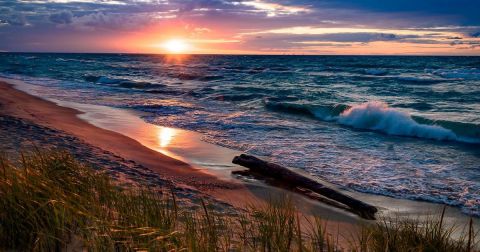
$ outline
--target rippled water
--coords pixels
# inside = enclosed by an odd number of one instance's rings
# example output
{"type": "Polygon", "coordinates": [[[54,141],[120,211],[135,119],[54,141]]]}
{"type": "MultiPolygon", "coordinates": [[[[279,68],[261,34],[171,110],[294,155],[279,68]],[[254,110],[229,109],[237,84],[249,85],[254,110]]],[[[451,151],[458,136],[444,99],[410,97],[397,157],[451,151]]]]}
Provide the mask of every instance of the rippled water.
{"type": "Polygon", "coordinates": [[[34,84],[46,86],[44,95],[60,99],[152,112],[143,119],[156,124],[184,128],[203,133],[206,141],[258,155],[266,156],[276,162],[299,168],[333,183],[356,190],[396,197],[444,203],[462,208],[467,214],[480,215],[480,57],[398,57],[336,56],[203,56],[171,57],[156,55],[72,54],[0,54],[0,72],[2,76],[21,79],[34,84]]]}

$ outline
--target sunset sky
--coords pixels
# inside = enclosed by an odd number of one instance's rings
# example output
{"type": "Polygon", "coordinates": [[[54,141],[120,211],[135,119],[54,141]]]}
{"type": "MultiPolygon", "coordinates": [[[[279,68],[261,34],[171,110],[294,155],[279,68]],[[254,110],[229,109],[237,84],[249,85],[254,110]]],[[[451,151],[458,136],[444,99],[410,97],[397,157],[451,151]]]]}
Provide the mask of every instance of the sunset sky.
{"type": "Polygon", "coordinates": [[[243,54],[373,54],[480,55],[480,0],[474,0],[302,0],[234,0],[88,0],[0,0],[0,51],[47,52],[115,52],[138,53],[208,53],[243,54]]]}

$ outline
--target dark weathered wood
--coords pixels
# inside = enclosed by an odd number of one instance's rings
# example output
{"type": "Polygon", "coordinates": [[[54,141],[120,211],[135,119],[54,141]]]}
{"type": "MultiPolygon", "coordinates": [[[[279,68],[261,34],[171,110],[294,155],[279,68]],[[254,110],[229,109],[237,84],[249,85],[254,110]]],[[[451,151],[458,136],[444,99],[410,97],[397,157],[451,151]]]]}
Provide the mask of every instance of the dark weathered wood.
{"type": "Polygon", "coordinates": [[[367,219],[375,219],[375,213],[378,211],[376,207],[341,193],[318,182],[305,176],[299,174],[279,165],[262,160],[253,156],[243,154],[235,157],[234,156],[233,163],[249,168],[251,172],[286,183],[289,186],[293,188],[304,188],[312,191],[330,199],[334,200],[347,206],[353,210],[354,212],[367,219]]]}

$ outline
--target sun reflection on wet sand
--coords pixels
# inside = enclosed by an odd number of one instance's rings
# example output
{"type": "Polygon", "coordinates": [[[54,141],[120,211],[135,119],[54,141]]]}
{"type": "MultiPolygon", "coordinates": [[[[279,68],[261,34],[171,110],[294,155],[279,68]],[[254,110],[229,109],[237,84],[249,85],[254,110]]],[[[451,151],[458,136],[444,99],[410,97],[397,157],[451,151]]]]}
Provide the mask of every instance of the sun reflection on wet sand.
{"type": "Polygon", "coordinates": [[[103,106],[61,101],[55,101],[59,104],[68,107],[72,107],[84,112],[78,116],[88,121],[98,127],[117,132],[138,141],[143,145],[151,149],[176,159],[189,163],[193,167],[226,179],[234,179],[231,175],[231,170],[238,168],[231,164],[231,158],[242,153],[240,152],[208,143],[201,140],[202,135],[198,133],[186,130],[155,125],[147,123],[140,118],[140,114],[135,111],[112,108],[103,106]]]}
{"type": "Polygon", "coordinates": [[[171,129],[173,128],[162,127],[158,127],[158,134],[159,146],[162,148],[168,147],[168,146],[171,142],[173,138],[176,134],[175,130],[171,129]]]}

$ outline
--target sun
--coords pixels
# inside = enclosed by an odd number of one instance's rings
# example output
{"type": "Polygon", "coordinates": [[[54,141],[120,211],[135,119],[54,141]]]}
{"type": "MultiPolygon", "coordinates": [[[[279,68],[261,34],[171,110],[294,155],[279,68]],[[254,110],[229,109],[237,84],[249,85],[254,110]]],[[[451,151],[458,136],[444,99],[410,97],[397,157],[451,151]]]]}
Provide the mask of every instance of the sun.
{"type": "Polygon", "coordinates": [[[189,47],[188,43],[184,40],[180,39],[173,39],[166,41],[163,45],[163,46],[167,52],[175,54],[182,53],[186,52],[189,48],[189,47]]]}

